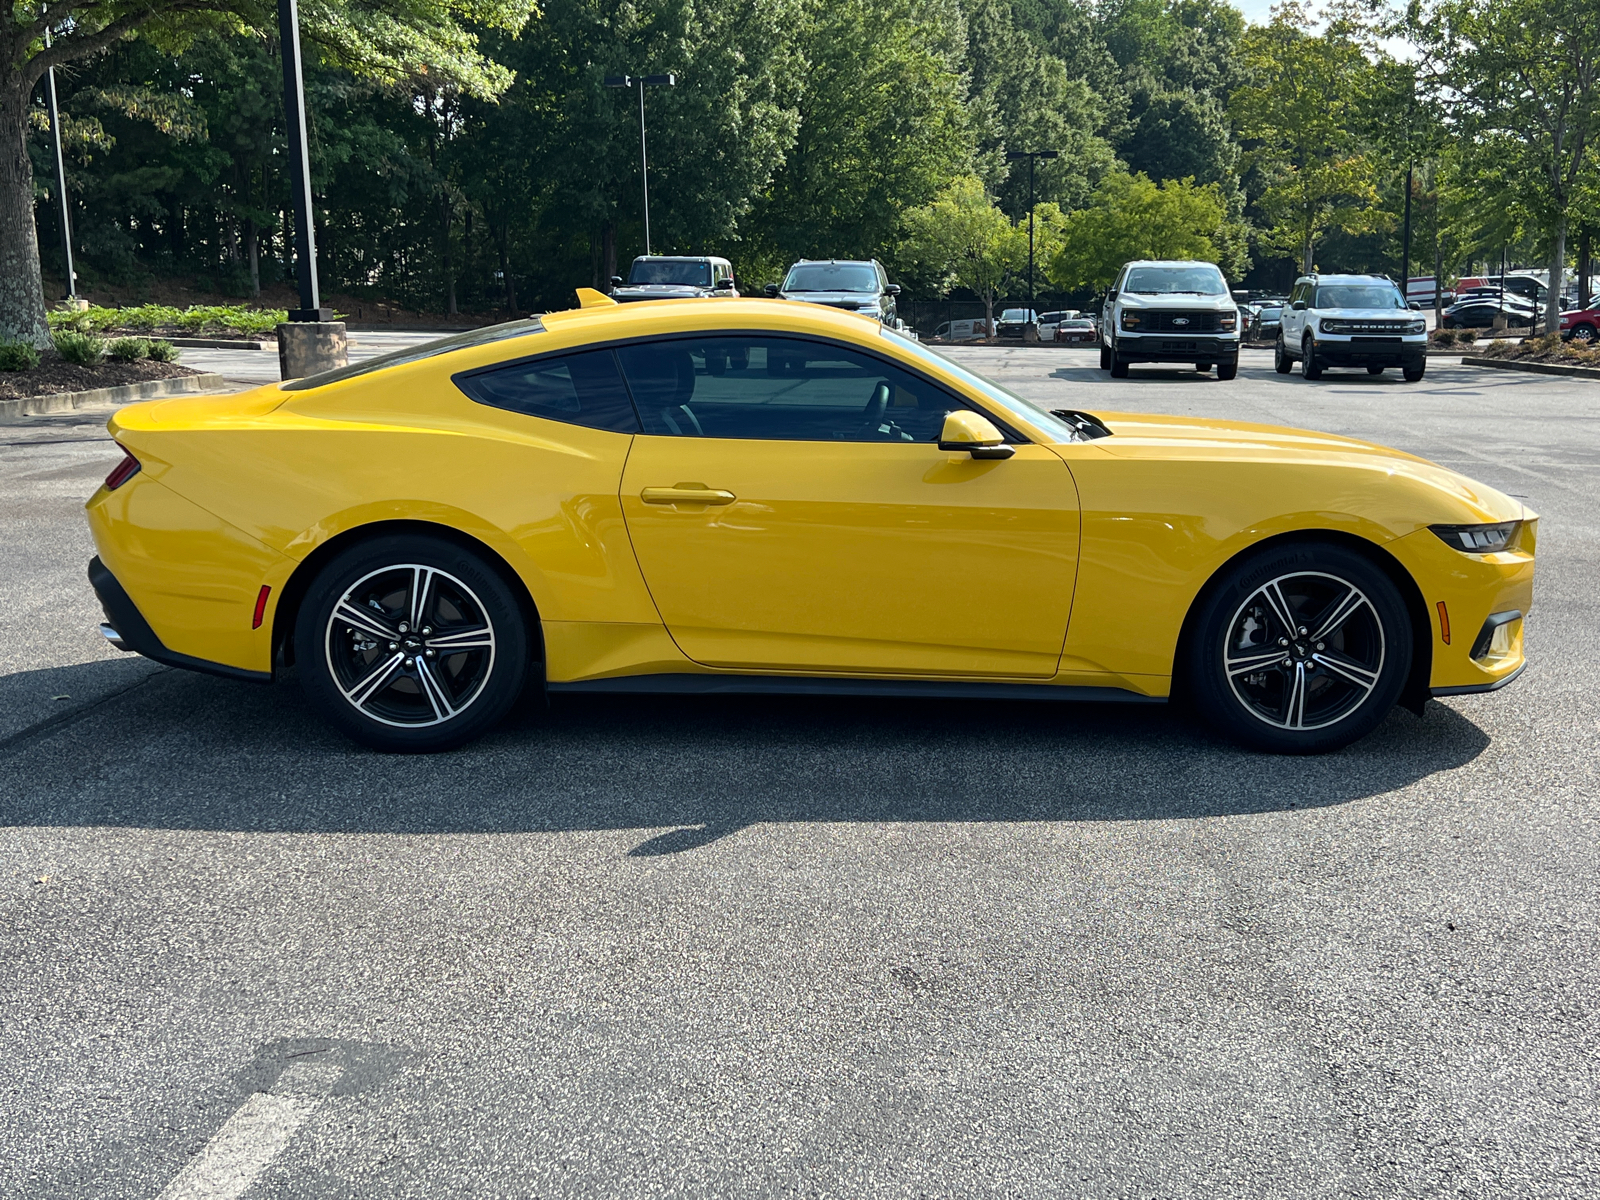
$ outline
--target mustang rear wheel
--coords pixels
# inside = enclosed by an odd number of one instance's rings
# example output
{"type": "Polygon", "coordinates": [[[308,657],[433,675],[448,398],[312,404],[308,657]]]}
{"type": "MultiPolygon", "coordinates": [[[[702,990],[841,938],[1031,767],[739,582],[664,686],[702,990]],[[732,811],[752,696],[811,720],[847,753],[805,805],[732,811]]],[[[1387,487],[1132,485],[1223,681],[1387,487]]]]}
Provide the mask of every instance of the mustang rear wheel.
{"type": "Polygon", "coordinates": [[[390,537],[359,545],[337,556],[316,576],[301,606],[295,628],[295,655],[307,697],[324,717],[358,742],[385,751],[422,752],[454,748],[480,735],[501,718],[521,691],[527,667],[528,637],[519,605],[504,581],[476,555],[446,541],[424,537],[390,537]]]}
{"type": "Polygon", "coordinates": [[[1354,551],[1332,544],[1306,543],[1271,548],[1228,569],[1203,602],[1188,649],[1187,667],[1199,708],[1219,731],[1250,747],[1281,753],[1316,753],[1338,749],[1366,735],[1382,721],[1397,700],[1409,672],[1413,652],[1411,626],[1398,590],[1383,571],[1354,551]]]}

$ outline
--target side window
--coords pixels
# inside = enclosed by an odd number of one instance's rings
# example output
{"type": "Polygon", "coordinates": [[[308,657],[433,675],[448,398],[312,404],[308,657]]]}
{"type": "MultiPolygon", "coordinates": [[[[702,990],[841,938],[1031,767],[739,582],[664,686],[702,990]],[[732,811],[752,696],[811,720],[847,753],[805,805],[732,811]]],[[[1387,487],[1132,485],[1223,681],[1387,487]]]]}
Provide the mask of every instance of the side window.
{"type": "Polygon", "coordinates": [[[658,341],[619,348],[618,356],[647,434],[767,440],[898,442],[936,442],[947,412],[968,407],[959,398],[882,359],[833,343],[797,339],[741,336],[658,341]]]}
{"type": "Polygon", "coordinates": [[[638,433],[640,426],[611,349],[545,357],[463,373],[453,378],[458,387],[475,402],[510,411],[613,432],[638,433]]]}

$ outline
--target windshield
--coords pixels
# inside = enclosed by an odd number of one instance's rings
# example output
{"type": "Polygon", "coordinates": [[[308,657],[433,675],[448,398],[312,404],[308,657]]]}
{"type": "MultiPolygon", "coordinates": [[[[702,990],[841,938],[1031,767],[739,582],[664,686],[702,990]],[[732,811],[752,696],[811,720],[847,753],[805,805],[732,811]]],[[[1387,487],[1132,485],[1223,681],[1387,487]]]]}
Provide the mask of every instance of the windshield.
{"type": "Polygon", "coordinates": [[[629,285],[658,284],[710,287],[711,279],[710,265],[704,261],[686,260],[657,260],[637,259],[631,266],[629,285]]]}
{"type": "Polygon", "coordinates": [[[1137,267],[1130,270],[1123,290],[1131,293],[1152,295],[1179,294],[1227,295],[1227,287],[1218,268],[1210,264],[1196,263],[1191,265],[1137,267]]]}
{"type": "Polygon", "coordinates": [[[1087,329],[1094,327],[1092,321],[1085,319],[1071,319],[1061,323],[1064,328],[1087,329]]]}
{"type": "Polygon", "coordinates": [[[869,264],[855,263],[808,263],[793,266],[782,288],[783,292],[840,292],[877,293],[879,284],[876,269],[869,264]]]}
{"type": "Polygon", "coordinates": [[[968,369],[949,357],[888,327],[882,329],[883,336],[897,339],[902,347],[908,349],[931,368],[954,376],[971,386],[1003,410],[1045,432],[1056,441],[1066,443],[1084,441],[1083,436],[1070,424],[1035,406],[991,380],[968,369]]]}
{"type": "Polygon", "coordinates": [[[1400,309],[1405,307],[1397,288],[1392,285],[1370,284],[1319,285],[1314,307],[1321,309],[1400,309]]]}
{"type": "Polygon", "coordinates": [[[1264,306],[1258,311],[1261,317],[1268,318],[1273,318],[1280,317],[1283,305],[1275,304],[1264,306]]]}
{"type": "Polygon", "coordinates": [[[1026,322],[1030,316],[1028,310],[1018,309],[1008,309],[1003,311],[1000,320],[1006,322],[1026,322]]]}

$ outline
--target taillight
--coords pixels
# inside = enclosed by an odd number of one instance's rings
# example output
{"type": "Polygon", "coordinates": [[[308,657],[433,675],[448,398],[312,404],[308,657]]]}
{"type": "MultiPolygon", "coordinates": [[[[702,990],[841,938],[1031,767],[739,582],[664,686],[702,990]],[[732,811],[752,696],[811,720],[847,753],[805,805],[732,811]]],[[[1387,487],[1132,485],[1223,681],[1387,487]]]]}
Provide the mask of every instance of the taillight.
{"type": "Polygon", "coordinates": [[[124,484],[140,471],[142,464],[128,451],[123,448],[124,457],[112,470],[105,479],[105,487],[109,490],[115,490],[124,484]]]}

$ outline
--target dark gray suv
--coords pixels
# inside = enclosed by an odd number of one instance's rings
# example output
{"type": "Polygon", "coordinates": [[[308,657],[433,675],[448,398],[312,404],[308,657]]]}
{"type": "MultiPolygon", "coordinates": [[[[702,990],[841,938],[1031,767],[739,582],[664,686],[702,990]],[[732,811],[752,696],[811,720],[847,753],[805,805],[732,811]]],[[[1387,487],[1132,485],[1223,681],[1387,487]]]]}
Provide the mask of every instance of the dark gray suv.
{"type": "Polygon", "coordinates": [[[900,285],[889,283],[882,265],[875,260],[803,260],[791,266],[782,285],[767,285],[767,296],[822,304],[859,313],[893,327],[897,318],[895,299],[901,291],[900,285]]]}

